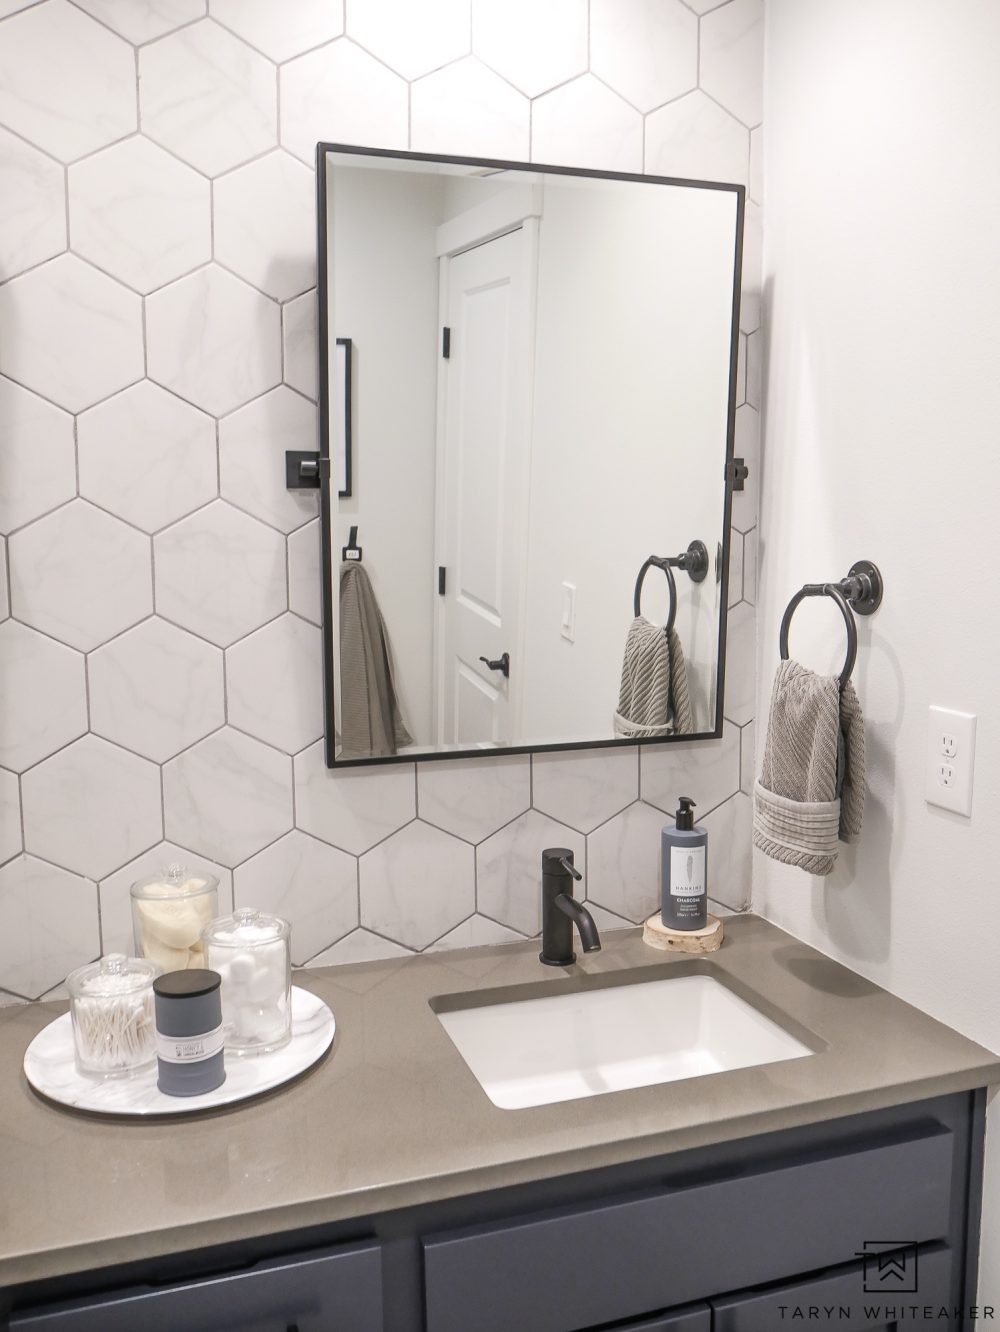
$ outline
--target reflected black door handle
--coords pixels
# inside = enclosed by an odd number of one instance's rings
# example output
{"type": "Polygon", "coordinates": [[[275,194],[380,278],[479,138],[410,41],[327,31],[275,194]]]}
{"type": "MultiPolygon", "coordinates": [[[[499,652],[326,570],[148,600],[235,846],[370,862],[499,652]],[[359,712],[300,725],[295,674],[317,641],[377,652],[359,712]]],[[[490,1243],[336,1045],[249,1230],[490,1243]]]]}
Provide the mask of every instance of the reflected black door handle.
{"type": "Polygon", "coordinates": [[[508,652],[504,652],[500,658],[493,660],[489,660],[486,656],[482,656],[478,659],[485,663],[490,670],[500,671],[505,678],[509,678],[510,670],[510,656],[508,652]]]}

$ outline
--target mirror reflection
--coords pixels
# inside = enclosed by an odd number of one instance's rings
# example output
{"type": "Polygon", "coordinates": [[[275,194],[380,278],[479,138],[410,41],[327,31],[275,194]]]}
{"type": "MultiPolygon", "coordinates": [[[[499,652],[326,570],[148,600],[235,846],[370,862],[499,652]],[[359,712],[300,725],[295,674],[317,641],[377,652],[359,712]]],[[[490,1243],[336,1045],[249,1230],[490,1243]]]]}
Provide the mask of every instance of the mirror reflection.
{"type": "Polygon", "coordinates": [[[741,188],[329,150],[320,174],[324,335],[323,448],[330,458],[325,532],[331,568],[326,619],[330,756],[337,761],[709,735],[718,727],[728,461],[734,405],[741,188]]]}

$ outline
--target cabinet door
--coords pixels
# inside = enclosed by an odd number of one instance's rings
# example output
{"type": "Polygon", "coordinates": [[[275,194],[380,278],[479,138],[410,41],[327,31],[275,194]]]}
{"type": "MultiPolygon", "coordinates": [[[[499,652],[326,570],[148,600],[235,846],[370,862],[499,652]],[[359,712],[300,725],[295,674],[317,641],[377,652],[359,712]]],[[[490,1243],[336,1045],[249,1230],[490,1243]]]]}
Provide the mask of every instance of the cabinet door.
{"type": "Polygon", "coordinates": [[[133,1287],[81,1300],[15,1312],[9,1322],[10,1332],[292,1332],[382,1332],[381,1259],[377,1243],[340,1246],[295,1258],[283,1258],[204,1280],[158,1287],[133,1287]]]}
{"type": "Polygon", "coordinates": [[[891,1283],[878,1288],[877,1274],[860,1263],[819,1273],[798,1281],[712,1300],[712,1332],[788,1332],[795,1327],[809,1327],[836,1332],[894,1332],[923,1322],[922,1311],[929,1305],[936,1312],[933,1320],[923,1325],[946,1332],[959,1324],[937,1316],[937,1311],[951,1305],[952,1252],[943,1246],[917,1251],[894,1289],[891,1283]]]}
{"type": "Polygon", "coordinates": [[[699,1304],[664,1312],[624,1324],[615,1324],[616,1332],[711,1332],[711,1310],[707,1305],[699,1304]]]}

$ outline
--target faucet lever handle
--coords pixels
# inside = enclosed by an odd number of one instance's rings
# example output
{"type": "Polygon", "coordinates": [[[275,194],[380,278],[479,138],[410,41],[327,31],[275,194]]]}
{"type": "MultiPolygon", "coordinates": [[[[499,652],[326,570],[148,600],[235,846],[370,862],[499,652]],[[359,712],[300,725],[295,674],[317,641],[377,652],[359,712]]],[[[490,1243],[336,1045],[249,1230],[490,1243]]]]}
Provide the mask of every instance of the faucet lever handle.
{"type": "Polygon", "coordinates": [[[563,867],[565,871],[578,881],[582,881],[583,877],[582,873],[578,870],[573,863],[567,856],[559,859],[558,863],[563,867]]]}

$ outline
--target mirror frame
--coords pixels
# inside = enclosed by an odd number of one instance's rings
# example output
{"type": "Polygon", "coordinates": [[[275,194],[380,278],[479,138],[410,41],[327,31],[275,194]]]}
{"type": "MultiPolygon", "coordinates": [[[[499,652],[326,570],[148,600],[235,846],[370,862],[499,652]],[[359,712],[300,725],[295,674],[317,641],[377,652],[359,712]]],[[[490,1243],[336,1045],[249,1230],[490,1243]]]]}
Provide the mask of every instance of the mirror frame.
{"type": "Polygon", "coordinates": [[[739,323],[746,189],[740,184],[599,170],[486,158],[424,153],[319,141],[316,148],[317,218],[317,273],[320,447],[319,452],[324,702],[324,747],[326,767],[333,769],[374,765],[498,757],[508,755],[653,745],[719,739],[723,735],[734,462],[736,398],[740,329],[739,323]],[[334,492],[331,478],[329,353],[331,348],[327,249],[328,227],[327,202],[329,153],[458,165],[704,189],[732,193],[737,200],[726,451],[723,470],[724,503],[715,721],[713,730],[657,737],[626,737],[464,749],[346,759],[337,759],[333,705],[335,697],[335,664],[334,659],[335,605],[332,537],[334,492]]]}

